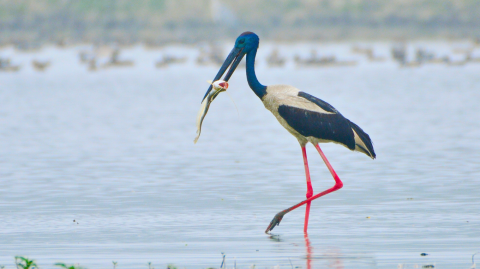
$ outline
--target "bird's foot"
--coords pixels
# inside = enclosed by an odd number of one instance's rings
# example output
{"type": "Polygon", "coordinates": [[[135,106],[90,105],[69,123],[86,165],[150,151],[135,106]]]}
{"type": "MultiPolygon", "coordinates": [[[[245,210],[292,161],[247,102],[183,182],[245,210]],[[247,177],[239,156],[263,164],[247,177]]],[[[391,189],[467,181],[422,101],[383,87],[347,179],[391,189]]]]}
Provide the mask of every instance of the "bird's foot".
{"type": "Polygon", "coordinates": [[[287,212],[283,211],[277,213],[270,223],[266,230],[265,229],[265,233],[269,233],[267,232],[274,230],[272,229],[276,228],[274,227],[279,225],[284,216],[287,212]]]}

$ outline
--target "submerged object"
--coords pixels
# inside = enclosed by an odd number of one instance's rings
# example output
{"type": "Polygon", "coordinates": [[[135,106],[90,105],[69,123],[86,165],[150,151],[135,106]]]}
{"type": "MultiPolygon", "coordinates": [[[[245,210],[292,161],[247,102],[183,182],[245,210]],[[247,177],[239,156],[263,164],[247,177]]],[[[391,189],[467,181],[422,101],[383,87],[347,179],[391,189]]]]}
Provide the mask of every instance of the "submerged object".
{"type": "Polygon", "coordinates": [[[228,82],[222,80],[218,80],[214,82],[208,81],[212,86],[213,91],[212,89],[209,93],[203,100],[199,111],[197,115],[197,119],[196,123],[197,127],[197,135],[195,139],[194,138],[194,142],[195,144],[198,140],[200,136],[201,132],[201,127],[204,119],[208,111],[210,105],[220,92],[226,91],[228,88],[228,82]]]}

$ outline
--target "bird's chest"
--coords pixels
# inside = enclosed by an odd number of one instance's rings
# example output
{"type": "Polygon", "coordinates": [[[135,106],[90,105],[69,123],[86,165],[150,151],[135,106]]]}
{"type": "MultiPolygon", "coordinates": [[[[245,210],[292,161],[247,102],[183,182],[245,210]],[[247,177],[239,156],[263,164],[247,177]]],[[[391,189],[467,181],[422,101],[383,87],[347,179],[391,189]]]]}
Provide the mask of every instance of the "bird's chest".
{"type": "Polygon", "coordinates": [[[262,100],[264,105],[276,118],[283,127],[293,135],[298,138],[303,136],[300,135],[295,129],[290,126],[284,118],[280,115],[279,110],[279,106],[284,105],[289,102],[290,96],[286,95],[278,94],[277,95],[267,94],[262,100]]]}
{"type": "Polygon", "coordinates": [[[262,101],[266,109],[267,109],[273,113],[274,115],[277,110],[278,112],[278,108],[281,103],[281,98],[280,98],[277,96],[271,94],[267,94],[263,99],[262,101]]]}

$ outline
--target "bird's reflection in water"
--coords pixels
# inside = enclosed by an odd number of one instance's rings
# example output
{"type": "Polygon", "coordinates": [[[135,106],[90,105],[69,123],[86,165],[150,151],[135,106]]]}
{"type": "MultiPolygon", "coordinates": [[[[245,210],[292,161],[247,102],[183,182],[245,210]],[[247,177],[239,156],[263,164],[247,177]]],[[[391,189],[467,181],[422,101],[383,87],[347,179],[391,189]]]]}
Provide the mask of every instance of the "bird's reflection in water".
{"type": "Polygon", "coordinates": [[[328,257],[331,257],[327,260],[329,261],[328,268],[340,269],[344,269],[344,263],[342,258],[342,254],[340,250],[335,248],[327,251],[324,255],[328,257]]]}
{"type": "Polygon", "coordinates": [[[306,265],[307,269],[311,269],[312,255],[312,249],[310,241],[307,233],[304,234],[304,235],[306,250],[306,265]]]}
{"type": "Polygon", "coordinates": [[[284,241],[280,238],[280,235],[278,235],[270,234],[269,239],[276,242],[280,242],[284,241]]]}
{"type": "MultiPolygon", "coordinates": [[[[336,251],[329,251],[323,255],[329,261],[328,268],[340,269],[344,269],[344,267],[342,259],[340,258],[340,254],[338,250],[334,250],[336,251]]],[[[304,234],[306,253],[306,267],[307,269],[311,269],[312,267],[312,260],[314,259],[313,254],[313,248],[311,245],[311,243],[307,233],[304,234]]]]}

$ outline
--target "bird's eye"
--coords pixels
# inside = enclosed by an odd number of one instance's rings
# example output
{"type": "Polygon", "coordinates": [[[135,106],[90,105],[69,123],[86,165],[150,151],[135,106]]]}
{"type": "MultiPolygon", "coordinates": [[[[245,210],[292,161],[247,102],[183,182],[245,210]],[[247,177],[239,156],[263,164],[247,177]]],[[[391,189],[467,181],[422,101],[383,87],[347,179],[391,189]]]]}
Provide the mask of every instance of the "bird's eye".
{"type": "Polygon", "coordinates": [[[245,39],[241,39],[237,42],[240,44],[241,44],[245,43],[245,39]]]}

